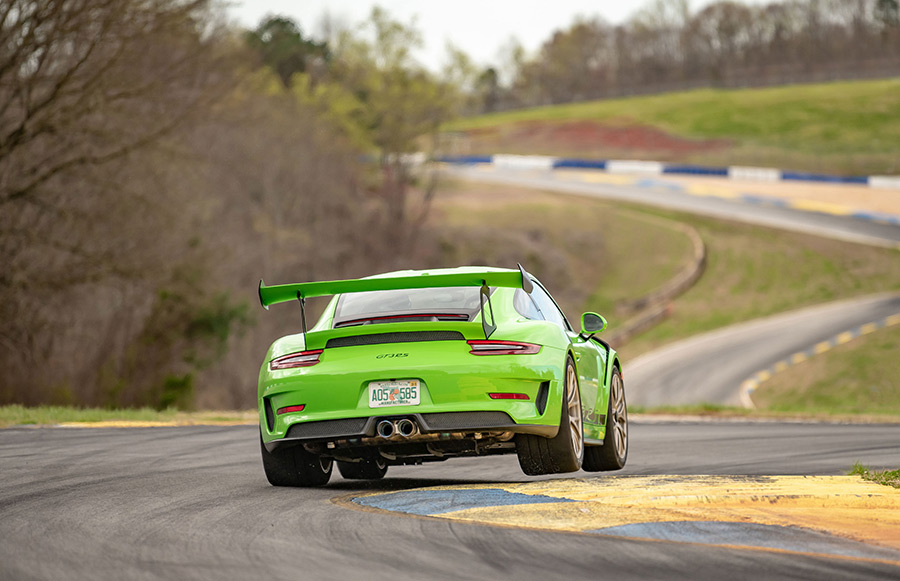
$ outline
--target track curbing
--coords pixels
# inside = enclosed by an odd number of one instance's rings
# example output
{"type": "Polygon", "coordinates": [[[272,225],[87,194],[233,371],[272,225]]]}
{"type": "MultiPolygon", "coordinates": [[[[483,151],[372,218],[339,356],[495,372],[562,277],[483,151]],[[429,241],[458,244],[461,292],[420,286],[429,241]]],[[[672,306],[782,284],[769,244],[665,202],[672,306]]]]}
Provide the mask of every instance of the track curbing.
{"type": "Polygon", "coordinates": [[[884,328],[900,325],[900,313],[888,316],[876,321],[864,324],[840,333],[825,341],[817,343],[808,349],[793,354],[756,373],[741,383],[739,394],[741,405],[748,409],[757,409],[752,399],[752,393],[758,388],[760,384],[769,379],[775,374],[785,370],[791,366],[804,362],[813,357],[824,353],[838,346],[848,343],[852,340],[884,328]]]}
{"type": "Polygon", "coordinates": [[[537,529],[546,531],[618,536],[647,541],[667,541],[884,562],[900,566],[900,539],[890,532],[900,527],[900,490],[866,481],[857,476],[796,476],[628,475],[506,483],[444,486],[346,496],[338,504],[356,509],[493,526],[537,529]]]}

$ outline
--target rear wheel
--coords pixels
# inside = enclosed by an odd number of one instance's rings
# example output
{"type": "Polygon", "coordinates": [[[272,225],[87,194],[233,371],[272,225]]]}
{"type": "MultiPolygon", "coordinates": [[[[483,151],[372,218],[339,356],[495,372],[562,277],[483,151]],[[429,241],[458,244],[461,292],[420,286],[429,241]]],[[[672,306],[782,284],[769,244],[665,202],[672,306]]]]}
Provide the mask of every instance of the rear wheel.
{"type": "Polygon", "coordinates": [[[279,448],[272,452],[267,451],[260,435],[261,452],[265,474],[271,485],[278,486],[303,487],[323,486],[329,481],[332,471],[333,463],[331,459],[327,459],[307,451],[302,445],[279,448]]]}
{"type": "Polygon", "coordinates": [[[614,367],[611,380],[608,407],[606,432],[602,446],[588,446],[585,451],[583,467],[586,471],[603,471],[618,470],[624,467],[627,459],[628,445],[628,429],[627,410],[624,387],[618,367],[614,367]]]}
{"type": "Polygon", "coordinates": [[[516,449],[521,469],[525,474],[532,475],[572,472],[579,470],[582,464],[585,450],[583,436],[582,412],[579,385],[574,363],[569,356],[566,363],[565,379],[559,431],[555,437],[549,438],[528,434],[520,434],[516,436],[516,449]]]}
{"type": "Polygon", "coordinates": [[[337,461],[336,463],[341,476],[346,479],[375,480],[383,478],[386,473],[388,468],[384,459],[379,457],[361,459],[359,462],[351,462],[337,461]]]}

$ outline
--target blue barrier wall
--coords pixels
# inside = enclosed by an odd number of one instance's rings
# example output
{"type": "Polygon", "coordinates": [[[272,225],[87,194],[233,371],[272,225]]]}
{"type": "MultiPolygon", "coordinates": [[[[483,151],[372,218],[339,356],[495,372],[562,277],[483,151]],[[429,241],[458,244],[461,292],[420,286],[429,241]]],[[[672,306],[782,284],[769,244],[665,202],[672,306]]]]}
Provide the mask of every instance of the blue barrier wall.
{"type": "MultiPolygon", "coordinates": [[[[533,157],[542,161],[552,160],[552,168],[591,169],[617,171],[612,165],[645,163],[650,164],[657,163],[660,167],[650,173],[696,175],[726,177],[741,174],[737,179],[747,179],[744,175],[750,170],[767,171],[773,173],[771,180],[800,181],[840,184],[871,185],[873,179],[892,183],[885,185],[880,183],[872,187],[894,187],[893,182],[900,183],[900,177],[890,176],[845,176],[778,170],[763,168],[714,167],[688,164],[662,164],[658,162],[640,162],[624,160],[606,160],[567,158],[549,158],[545,156],[526,156],[499,156],[503,157],[513,157],[525,160],[533,157]]],[[[436,159],[440,162],[465,165],[478,164],[494,164],[494,156],[444,156],[436,159]]]]}
{"type": "Polygon", "coordinates": [[[729,169],[726,167],[711,167],[692,165],[665,165],[663,172],[665,174],[682,174],[697,175],[720,176],[729,176],[729,169]]]}

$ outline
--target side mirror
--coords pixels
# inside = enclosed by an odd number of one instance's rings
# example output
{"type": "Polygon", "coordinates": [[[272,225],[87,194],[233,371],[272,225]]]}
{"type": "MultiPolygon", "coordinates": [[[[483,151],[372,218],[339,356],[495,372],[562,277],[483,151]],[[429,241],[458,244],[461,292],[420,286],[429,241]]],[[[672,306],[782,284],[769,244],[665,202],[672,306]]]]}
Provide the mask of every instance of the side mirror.
{"type": "Polygon", "coordinates": [[[608,323],[605,318],[598,314],[591,312],[586,312],[581,317],[581,331],[582,335],[592,335],[601,332],[606,328],[608,323]]]}

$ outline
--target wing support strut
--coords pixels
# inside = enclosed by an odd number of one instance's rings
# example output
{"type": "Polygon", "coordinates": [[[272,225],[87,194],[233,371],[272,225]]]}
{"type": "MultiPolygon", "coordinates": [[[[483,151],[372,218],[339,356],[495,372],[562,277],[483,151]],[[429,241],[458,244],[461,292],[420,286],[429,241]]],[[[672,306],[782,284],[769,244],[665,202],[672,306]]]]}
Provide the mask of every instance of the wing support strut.
{"type": "Polygon", "coordinates": [[[297,293],[297,298],[300,304],[301,310],[301,315],[302,331],[305,336],[307,332],[307,325],[305,313],[305,299],[299,291],[297,293]]]}
{"type": "Polygon", "coordinates": [[[489,339],[491,335],[497,328],[490,300],[490,291],[486,281],[482,281],[482,284],[480,294],[480,306],[483,330],[485,335],[485,339],[489,339]],[[485,304],[487,304],[490,315],[491,322],[488,323],[486,315],[485,304]]]}

